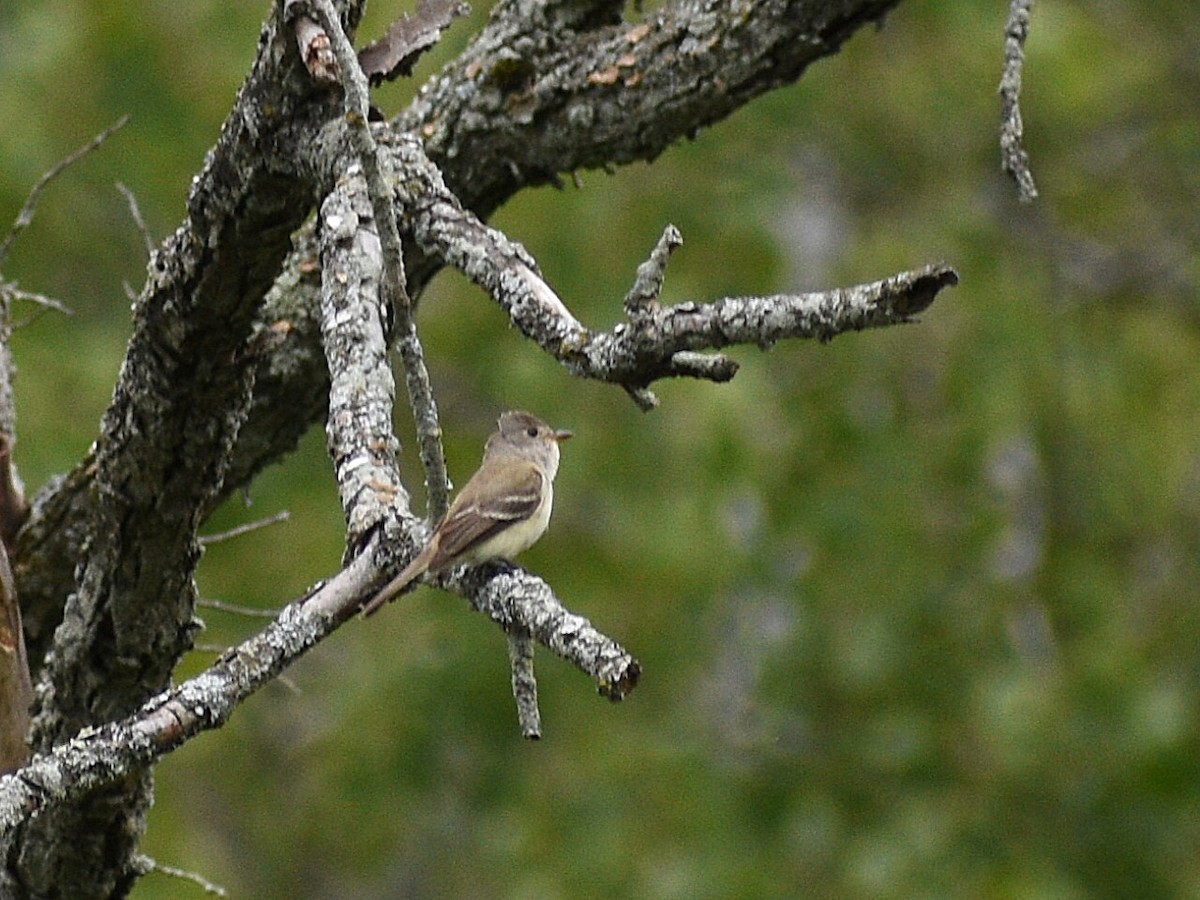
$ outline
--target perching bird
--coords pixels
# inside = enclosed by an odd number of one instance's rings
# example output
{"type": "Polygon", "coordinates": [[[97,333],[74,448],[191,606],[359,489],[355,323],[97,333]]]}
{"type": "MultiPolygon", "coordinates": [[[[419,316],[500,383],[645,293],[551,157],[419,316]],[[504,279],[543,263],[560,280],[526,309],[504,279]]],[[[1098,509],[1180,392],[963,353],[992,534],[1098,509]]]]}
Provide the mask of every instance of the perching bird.
{"type": "Polygon", "coordinates": [[[499,416],[498,429],[487,439],[481,466],[462,489],[424,547],[408,565],[363,607],[364,616],[373,614],[426,572],[436,573],[460,564],[476,564],[495,559],[510,559],[537,542],[548,526],[553,500],[553,481],[558,469],[560,457],[559,443],[573,436],[571,432],[554,429],[530,412],[510,411],[499,416]]]}

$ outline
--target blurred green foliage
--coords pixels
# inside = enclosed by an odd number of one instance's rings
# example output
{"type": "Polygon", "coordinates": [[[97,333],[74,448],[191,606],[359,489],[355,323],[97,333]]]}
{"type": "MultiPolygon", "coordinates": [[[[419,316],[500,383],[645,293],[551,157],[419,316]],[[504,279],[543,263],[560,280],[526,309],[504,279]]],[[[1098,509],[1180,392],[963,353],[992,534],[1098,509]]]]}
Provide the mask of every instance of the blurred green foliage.
{"type": "MultiPolygon", "coordinates": [[[[744,368],[731,385],[660,384],[661,410],[643,416],[618,389],[573,380],[518,336],[484,295],[450,272],[433,284],[420,310],[455,478],[464,480],[498,411],[527,406],[579,435],[566,449],[552,531],[523,561],[644,662],[645,682],[622,706],[603,703],[583,676],[544,653],[539,657],[546,740],[530,746],[518,738],[502,635],[456,599],[422,590],[375,620],[351,624],[243,708],[225,730],[199,738],[162,764],[146,852],[226,885],[236,897],[1007,897],[1200,896],[1200,604],[1200,252],[1200,12],[1186,0],[1037,4],[1026,71],[1025,125],[1040,201],[1024,209],[998,168],[997,125],[1004,3],[911,0],[803,78],[647,165],[583,175],[583,189],[528,191],[496,215],[496,223],[527,245],[580,318],[601,328],[615,322],[632,274],[668,221],[686,238],[668,270],[667,300],[829,288],[946,258],[963,276],[915,326],[736,354],[744,368]]],[[[124,283],[141,284],[142,243],[113,182],[128,184],[157,236],[176,227],[188,188],[253,57],[264,4],[150,0],[115,5],[19,0],[0,6],[0,218],[9,219],[40,172],[127,111],[133,123],[53,185],[4,275],[71,303],[76,315],[37,314],[16,334],[21,470],[32,489],[79,459],[108,400],[129,326],[124,283]]],[[[340,564],[341,520],[319,428],[298,452],[213,517],[212,532],[287,508],[291,521],[208,549],[198,575],[203,595],[266,608],[283,603],[340,564]]],[[[225,646],[254,630],[256,622],[211,609],[204,642],[225,646]]],[[[460,47],[487,12],[483,3],[417,71],[424,78],[460,47]]],[[[200,896],[186,884],[155,874],[137,887],[138,898],[200,896]]],[[[377,2],[363,31],[375,34],[402,5],[377,2]]],[[[398,110],[412,84],[386,87],[379,102],[398,110]]],[[[197,650],[178,675],[200,671],[212,654],[197,650]]]]}

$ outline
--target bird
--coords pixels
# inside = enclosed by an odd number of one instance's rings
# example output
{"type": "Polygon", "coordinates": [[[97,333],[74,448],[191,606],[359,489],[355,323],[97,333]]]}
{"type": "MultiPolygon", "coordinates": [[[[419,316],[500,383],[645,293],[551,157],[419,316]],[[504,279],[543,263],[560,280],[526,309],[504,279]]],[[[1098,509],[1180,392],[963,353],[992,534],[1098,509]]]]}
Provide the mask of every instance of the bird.
{"type": "Polygon", "coordinates": [[[497,559],[511,559],[535,543],[547,529],[553,505],[553,482],[560,463],[560,444],[573,436],[573,432],[555,429],[530,412],[515,410],[503,413],[485,445],[482,462],[435,527],[427,543],[403,570],[362,607],[363,617],[372,615],[425,573],[437,573],[461,564],[477,564],[497,559]]]}

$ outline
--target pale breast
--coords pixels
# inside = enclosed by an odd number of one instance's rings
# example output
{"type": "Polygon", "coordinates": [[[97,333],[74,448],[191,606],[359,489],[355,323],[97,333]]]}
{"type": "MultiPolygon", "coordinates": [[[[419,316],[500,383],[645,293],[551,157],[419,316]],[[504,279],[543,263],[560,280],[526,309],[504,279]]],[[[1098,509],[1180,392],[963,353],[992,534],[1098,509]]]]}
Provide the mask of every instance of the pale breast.
{"type": "Polygon", "coordinates": [[[473,552],[463,557],[462,561],[477,563],[499,558],[512,559],[537,541],[546,530],[551,515],[553,499],[553,485],[548,483],[542,501],[529,518],[509,526],[478,546],[473,552]]]}

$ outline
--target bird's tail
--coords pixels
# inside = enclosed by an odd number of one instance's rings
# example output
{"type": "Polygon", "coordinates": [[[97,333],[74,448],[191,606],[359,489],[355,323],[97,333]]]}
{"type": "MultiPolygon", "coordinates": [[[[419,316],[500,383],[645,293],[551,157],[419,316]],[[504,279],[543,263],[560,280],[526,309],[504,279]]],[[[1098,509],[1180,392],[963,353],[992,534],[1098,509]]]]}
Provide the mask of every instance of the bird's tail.
{"type": "Polygon", "coordinates": [[[362,616],[367,617],[373,615],[383,606],[399,595],[413,582],[426,572],[432,559],[434,547],[431,542],[397,575],[390,581],[370,600],[362,607],[362,616]]]}

